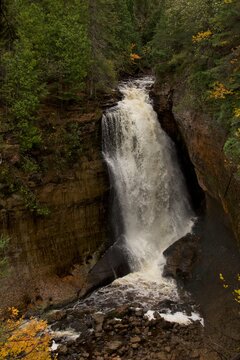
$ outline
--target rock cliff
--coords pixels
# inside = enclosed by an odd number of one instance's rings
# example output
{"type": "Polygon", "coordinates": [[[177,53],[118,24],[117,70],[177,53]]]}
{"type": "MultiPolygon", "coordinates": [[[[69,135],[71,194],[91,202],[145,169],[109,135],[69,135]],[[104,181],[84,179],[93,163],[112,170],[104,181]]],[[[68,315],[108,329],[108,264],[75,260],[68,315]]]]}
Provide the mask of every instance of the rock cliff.
{"type": "MultiPolygon", "coordinates": [[[[107,237],[107,202],[109,186],[107,173],[103,162],[101,150],[101,119],[102,113],[100,109],[92,109],[84,113],[75,109],[55,114],[49,110],[42,115],[43,120],[42,127],[50,128],[47,146],[43,149],[41,155],[37,154],[39,163],[44,161],[48,169],[41,175],[32,176],[32,180],[27,179],[27,184],[36,195],[39,202],[49,209],[49,215],[43,216],[37,215],[28,210],[22,198],[17,192],[10,195],[1,194],[0,225],[0,234],[9,234],[10,240],[8,251],[8,272],[6,277],[1,280],[0,302],[2,307],[19,304],[31,304],[43,307],[75,299],[84,284],[87,273],[95,264],[106,243],[107,237]],[[56,145],[52,135],[61,137],[61,129],[68,129],[68,124],[74,124],[79,130],[79,141],[81,145],[81,149],[71,166],[62,167],[62,163],[56,164],[56,153],[60,154],[61,160],[61,144],[56,145]]],[[[11,158],[19,159],[13,151],[11,158]]],[[[12,161],[10,159],[5,160],[3,151],[3,161],[12,161]]]]}
{"type": "Polygon", "coordinates": [[[231,221],[234,232],[237,238],[240,239],[240,178],[237,174],[237,169],[235,165],[225,157],[223,149],[226,137],[224,128],[218,124],[209,116],[203,112],[199,113],[189,109],[183,104],[184,94],[184,90],[180,87],[173,90],[169,85],[157,86],[153,92],[155,108],[159,115],[162,126],[171,137],[183,147],[186,147],[199,184],[205,193],[216,199],[221,205],[231,221]]]}
{"type": "MultiPolygon", "coordinates": [[[[235,166],[225,156],[223,150],[225,139],[224,129],[203,112],[190,111],[184,102],[184,89],[179,85],[174,92],[170,86],[158,86],[153,93],[154,104],[162,126],[175,142],[179,151],[188,186],[194,202],[198,217],[198,221],[195,225],[194,231],[199,237],[199,256],[194,266],[192,278],[181,279],[179,283],[184,282],[184,286],[189,293],[191,293],[196,303],[199,304],[205,321],[205,332],[226,354],[226,358],[231,358],[231,354],[238,351],[237,347],[239,343],[239,307],[232,293],[232,289],[238,288],[237,277],[239,266],[240,256],[238,247],[239,243],[236,239],[240,240],[240,185],[235,166]],[[223,273],[229,283],[229,288],[224,288],[219,278],[219,273],[223,273]],[[204,198],[199,190],[199,184],[205,194],[204,198]]],[[[179,248],[182,252],[187,244],[180,241],[179,248]]]]}

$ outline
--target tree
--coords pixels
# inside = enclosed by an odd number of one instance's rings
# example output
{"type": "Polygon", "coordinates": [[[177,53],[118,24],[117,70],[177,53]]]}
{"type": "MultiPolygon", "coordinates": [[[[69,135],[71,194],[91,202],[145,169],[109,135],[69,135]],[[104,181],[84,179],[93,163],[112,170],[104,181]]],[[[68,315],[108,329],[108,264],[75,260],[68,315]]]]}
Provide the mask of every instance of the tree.
{"type": "Polygon", "coordinates": [[[210,2],[206,0],[164,0],[159,21],[151,44],[151,50],[152,63],[159,78],[170,76],[174,80],[180,80],[186,83],[186,98],[187,106],[197,109],[202,109],[209,112],[216,121],[224,126],[229,135],[224,148],[226,155],[236,162],[240,163],[240,135],[239,131],[240,105],[239,101],[240,79],[239,75],[240,71],[239,65],[240,47],[240,2],[235,0],[217,0],[210,2]]]}
{"type": "Polygon", "coordinates": [[[0,237],[0,278],[5,275],[7,271],[7,267],[8,263],[6,252],[7,252],[7,248],[9,243],[9,237],[5,235],[2,234],[0,237]]]}
{"type": "Polygon", "coordinates": [[[45,321],[36,319],[30,319],[29,321],[25,321],[24,318],[19,316],[19,311],[15,307],[9,308],[9,316],[8,320],[0,324],[0,359],[15,359],[38,360],[51,360],[51,355],[49,347],[50,342],[51,338],[47,330],[47,324],[45,321]]]}
{"type": "Polygon", "coordinates": [[[131,48],[131,44],[135,42],[137,37],[133,22],[128,0],[88,0],[88,30],[91,47],[91,55],[90,68],[88,78],[88,88],[91,96],[95,94],[97,90],[105,90],[112,86],[117,77],[119,72],[127,70],[129,66],[131,48]]]}
{"type": "Polygon", "coordinates": [[[15,30],[8,9],[9,11],[9,1],[7,0],[2,0],[0,3],[0,45],[1,47],[5,47],[10,44],[15,40],[16,36],[15,30]]]}

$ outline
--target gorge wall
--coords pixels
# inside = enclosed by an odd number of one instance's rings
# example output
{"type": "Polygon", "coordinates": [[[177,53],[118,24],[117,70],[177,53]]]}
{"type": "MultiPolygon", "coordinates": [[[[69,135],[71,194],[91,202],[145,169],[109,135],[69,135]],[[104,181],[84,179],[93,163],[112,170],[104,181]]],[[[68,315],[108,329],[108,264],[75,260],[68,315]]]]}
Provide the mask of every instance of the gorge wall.
{"type": "MultiPolygon", "coordinates": [[[[43,127],[48,128],[55,137],[58,132],[61,139],[61,129],[71,123],[78,127],[82,150],[72,166],[61,169],[61,164],[57,167],[55,154],[59,150],[49,136],[49,144],[39,156],[39,161],[44,158],[49,167],[42,177],[36,175],[27,183],[37,196],[38,201],[49,209],[50,214],[46,216],[39,216],[32,213],[27,209],[21,196],[17,192],[7,196],[1,193],[0,226],[0,234],[9,234],[10,240],[8,250],[8,269],[7,276],[0,280],[0,299],[1,307],[23,304],[30,304],[42,307],[75,299],[83,285],[88,272],[95,264],[107,241],[107,202],[109,187],[107,172],[103,162],[101,150],[101,123],[102,111],[98,107],[83,112],[75,108],[71,110],[57,113],[54,109],[49,109],[42,115],[43,121],[43,127]]],[[[10,144],[2,153],[3,157],[3,163],[18,157],[14,150],[16,146],[10,144]]]]}
{"type": "Polygon", "coordinates": [[[240,232],[240,213],[239,209],[240,203],[240,183],[237,177],[236,168],[224,155],[223,146],[225,142],[225,136],[224,129],[203,112],[199,113],[188,110],[188,106],[183,103],[184,89],[180,86],[174,90],[169,86],[163,86],[157,85],[151,94],[162,126],[175,142],[179,151],[180,159],[192,199],[194,208],[199,216],[197,226],[195,230],[199,236],[199,255],[189,280],[184,281],[185,288],[193,297],[196,303],[200,305],[201,312],[205,321],[205,332],[213,342],[218,345],[222,352],[226,354],[226,358],[230,358],[233,351],[238,352],[239,336],[239,304],[235,301],[231,290],[238,288],[237,275],[239,271],[239,263],[240,259],[239,246],[240,232]],[[223,273],[230,287],[224,288],[219,278],[219,273],[223,273]]]}
{"type": "MultiPolygon", "coordinates": [[[[56,146],[50,133],[48,145],[39,156],[40,161],[43,157],[48,164],[48,169],[41,178],[35,176],[28,180],[29,185],[37,195],[38,200],[50,210],[50,214],[46,216],[36,216],[27,209],[22,198],[16,192],[9,196],[0,195],[0,233],[10,235],[8,275],[0,280],[0,295],[1,307],[22,303],[43,306],[70,301],[76,298],[86,284],[87,275],[96,263],[101,253],[105,250],[108,238],[108,207],[109,181],[106,168],[102,158],[101,139],[101,125],[102,109],[94,104],[85,111],[75,108],[65,111],[59,111],[54,115],[55,109],[48,109],[42,113],[42,127],[61,138],[61,129],[75,123],[80,129],[79,137],[82,149],[72,166],[61,169],[55,164],[56,158],[52,155],[60,150],[61,144],[56,146]]],[[[180,146],[181,157],[189,154],[193,167],[185,170],[190,173],[188,184],[196,209],[203,203],[204,197],[198,185],[211,197],[217,199],[230,218],[236,235],[240,237],[240,202],[239,181],[235,174],[236,168],[224,157],[223,148],[225,133],[218,127],[214,127],[210,118],[203,114],[198,114],[187,110],[185,106],[181,107],[182,95],[180,91],[172,91],[170,87],[156,86],[152,93],[155,108],[161,119],[162,127],[180,146]]],[[[2,154],[3,162],[13,162],[17,157],[15,151],[16,145],[10,143],[2,154]]],[[[185,165],[190,163],[187,158],[185,165]]]]}
{"type": "MultiPolygon", "coordinates": [[[[225,157],[223,149],[226,137],[224,130],[221,126],[213,122],[210,116],[202,112],[190,111],[187,106],[182,105],[184,97],[184,90],[180,87],[173,90],[171,86],[167,85],[162,86],[158,85],[154,89],[153,94],[155,109],[159,115],[162,125],[165,130],[181,147],[186,148],[194,168],[198,183],[205,193],[219,202],[230,219],[236,237],[240,240],[240,179],[237,175],[237,169],[235,165],[225,157]]],[[[201,198],[201,194],[194,193],[196,196],[201,198]]]]}

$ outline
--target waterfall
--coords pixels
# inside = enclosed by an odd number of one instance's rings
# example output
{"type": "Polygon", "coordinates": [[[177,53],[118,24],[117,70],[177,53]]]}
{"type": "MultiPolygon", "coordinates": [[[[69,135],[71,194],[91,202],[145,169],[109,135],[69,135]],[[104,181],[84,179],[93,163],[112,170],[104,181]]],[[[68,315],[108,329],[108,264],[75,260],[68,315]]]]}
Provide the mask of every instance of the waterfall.
{"type": "MultiPolygon", "coordinates": [[[[163,276],[163,268],[166,262],[163,253],[171,244],[192,230],[194,222],[194,215],[191,209],[184,179],[179,166],[175,147],[172,141],[161,128],[149,96],[149,91],[154,82],[152,78],[147,77],[121,84],[120,88],[123,98],[116,106],[108,110],[103,118],[102,124],[103,154],[109,170],[111,182],[116,194],[119,212],[118,217],[114,216],[115,226],[122,231],[115,231],[119,236],[112,247],[116,246],[128,262],[131,272],[122,278],[118,278],[108,285],[98,289],[76,306],[84,309],[93,308],[97,311],[107,311],[124,304],[134,304],[143,308],[159,312],[161,316],[172,316],[178,323],[184,316],[184,321],[191,321],[186,314],[177,312],[178,304],[181,310],[182,303],[175,280],[163,276]],[[165,308],[165,300],[170,300],[170,308],[165,308]],[[172,312],[176,312],[174,316],[172,312]]],[[[107,256],[108,251],[99,262],[102,265],[104,261],[111,266],[111,262],[107,256]]],[[[94,270],[101,274],[101,265],[94,270]]],[[[199,319],[199,315],[194,313],[195,318],[199,319]]]]}
{"type": "Polygon", "coordinates": [[[144,78],[123,84],[120,88],[123,98],[116,107],[109,110],[103,118],[102,126],[103,130],[103,152],[105,160],[108,166],[120,206],[121,216],[123,220],[123,234],[131,268],[133,272],[143,272],[160,279],[161,270],[164,264],[163,251],[174,242],[190,231],[193,224],[193,214],[189,202],[186,186],[178,162],[175,147],[172,141],[162,129],[152,105],[149,95],[149,88],[154,82],[152,78],[144,78]]]}

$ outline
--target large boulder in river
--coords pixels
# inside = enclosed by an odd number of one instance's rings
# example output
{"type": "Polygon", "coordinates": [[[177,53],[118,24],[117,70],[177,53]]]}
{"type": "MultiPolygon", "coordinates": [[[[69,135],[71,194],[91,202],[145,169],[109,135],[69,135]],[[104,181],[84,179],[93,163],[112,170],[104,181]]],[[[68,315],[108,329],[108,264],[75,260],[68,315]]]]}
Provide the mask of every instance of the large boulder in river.
{"type": "Polygon", "coordinates": [[[87,278],[86,285],[79,294],[80,298],[84,296],[95,289],[99,288],[100,286],[104,286],[109,284],[116,279],[123,276],[127,275],[130,271],[130,267],[128,261],[128,253],[124,243],[121,238],[111,246],[97,263],[92,269],[89,273],[87,278]]]}
{"type": "Polygon", "coordinates": [[[168,248],[163,253],[166,258],[166,266],[165,264],[163,275],[167,277],[172,277],[176,279],[185,279],[191,277],[191,273],[194,265],[198,257],[199,251],[199,242],[200,238],[197,236],[189,233],[185,236],[176,242],[168,248]]]}

